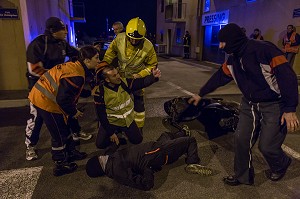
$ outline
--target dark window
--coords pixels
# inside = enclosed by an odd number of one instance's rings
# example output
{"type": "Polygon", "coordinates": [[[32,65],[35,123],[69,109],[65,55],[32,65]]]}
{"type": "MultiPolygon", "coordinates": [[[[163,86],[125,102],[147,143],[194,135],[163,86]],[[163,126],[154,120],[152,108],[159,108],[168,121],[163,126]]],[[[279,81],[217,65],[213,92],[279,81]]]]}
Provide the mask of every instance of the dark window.
{"type": "Polygon", "coordinates": [[[181,44],[182,42],[181,34],[181,30],[182,29],[178,28],[176,30],[176,44],[181,44]]]}
{"type": "Polygon", "coordinates": [[[164,12],[164,6],[165,8],[164,1],[166,0],[161,0],[161,12],[164,12]]]}

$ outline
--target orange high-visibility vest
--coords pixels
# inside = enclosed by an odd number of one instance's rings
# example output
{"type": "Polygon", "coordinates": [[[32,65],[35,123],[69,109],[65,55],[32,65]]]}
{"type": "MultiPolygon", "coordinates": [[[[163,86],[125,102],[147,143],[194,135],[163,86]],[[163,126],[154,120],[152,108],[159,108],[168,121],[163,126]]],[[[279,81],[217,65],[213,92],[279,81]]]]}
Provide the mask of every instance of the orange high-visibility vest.
{"type": "MultiPolygon", "coordinates": [[[[85,79],[85,72],[83,67],[78,60],[77,62],[73,63],[74,62],[69,62],[57,65],[43,74],[34,86],[30,92],[28,97],[31,103],[40,108],[46,111],[53,113],[58,113],[63,114],[67,116],[56,102],[56,98],[61,79],[70,77],[81,76],[85,79]]],[[[80,93],[79,93],[75,100],[76,101],[78,100],[80,93]]],[[[80,89],[80,92],[83,88],[83,84],[80,89]]]]}
{"type": "Polygon", "coordinates": [[[290,45],[296,42],[296,32],[293,32],[289,40],[287,37],[287,35],[285,36],[284,41],[286,41],[290,40],[291,44],[287,43],[285,43],[283,50],[283,52],[287,52],[298,53],[299,51],[299,45],[295,46],[292,46],[290,45]]]}

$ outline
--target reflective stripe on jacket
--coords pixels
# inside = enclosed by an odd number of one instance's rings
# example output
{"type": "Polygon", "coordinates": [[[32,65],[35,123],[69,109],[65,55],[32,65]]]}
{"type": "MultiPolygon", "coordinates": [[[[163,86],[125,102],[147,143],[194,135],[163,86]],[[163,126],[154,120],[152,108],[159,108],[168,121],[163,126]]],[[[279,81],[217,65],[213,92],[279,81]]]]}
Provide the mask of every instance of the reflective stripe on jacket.
{"type": "Polygon", "coordinates": [[[119,66],[119,72],[122,77],[128,78],[132,78],[132,74],[138,74],[144,77],[151,74],[151,70],[156,66],[158,62],[157,60],[157,56],[152,43],[146,38],[142,41],[142,43],[137,46],[132,46],[126,37],[126,33],[120,33],[112,42],[106,52],[103,60],[109,63],[111,63],[116,56],[118,58],[119,66]]]}
{"type": "Polygon", "coordinates": [[[285,43],[285,45],[283,49],[283,52],[287,52],[298,53],[299,51],[299,45],[295,46],[291,46],[291,44],[292,44],[296,42],[296,32],[293,32],[289,40],[287,37],[287,35],[285,36],[284,41],[288,41],[288,39],[291,43],[290,45],[289,43],[285,43]]]}
{"type": "MultiPolygon", "coordinates": [[[[127,127],[129,127],[132,122],[133,122],[134,118],[134,114],[133,107],[134,109],[134,104],[130,96],[127,91],[124,90],[122,86],[119,86],[118,91],[116,92],[104,86],[103,85],[104,91],[104,100],[106,107],[106,111],[109,123],[113,125],[127,127]]],[[[127,85],[127,82],[124,78],[122,81],[127,85]]]]}
{"type": "MultiPolygon", "coordinates": [[[[40,108],[46,111],[54,113],[60,113],[65,115],[64,113],[57,103],[56,98],[60,82],[61,79],[70,77],[81,76],[85,79],[85,72],[83,67],[78,61],[74,63],[73,62],[69,62],[62,64],[57,65],[43,74],[34,86],[29,94],[29,99],[31,103],[40,108]]],[[[77,100],[79,96],[80,92],[79,93],[75,100],[77,100]]],[[[82,90],[83,86],[79,89],[82,90]]]]}

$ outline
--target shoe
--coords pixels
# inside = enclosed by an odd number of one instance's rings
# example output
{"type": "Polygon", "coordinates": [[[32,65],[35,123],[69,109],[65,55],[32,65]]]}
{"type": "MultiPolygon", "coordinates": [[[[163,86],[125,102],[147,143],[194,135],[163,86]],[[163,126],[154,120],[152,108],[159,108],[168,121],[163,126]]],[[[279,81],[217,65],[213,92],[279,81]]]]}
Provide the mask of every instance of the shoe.
{"type": "Polygon", "coordinates": [[[56,166],[53,170],[53,175],[56,176],[60,176],[74,172],[78,167],[76,163],[72,162],[56,162],[56,166]]]}
{"type": "Polygon", "coordinates": [[[87,157],[87,153],[78,151],[79,150],[74,150],[70,152],[69,153],[69,161],[72,162],[76,160],[81,160],[86,158],[87,157]]]}
{"type": "Polygon", "coordinates": [[[231,186],[236,186],[241,184],[235,176],[227,176],[223,178],[223,182],[228,185],[231,186]]]}
{"type": "Polygon", "coordinates": [[[81,131],[77,134],[75,135],[77,135],[79,139],[86,140],[88,140],[92,138],[92,134],[83,132],[84,131],[81,131]]]}
{"type": "Polygon", "coordinates": [[[26,149],[26,160],[30,161],[35,160],[38,158],[38,157],[35,151],[35,147],[31,146],[28,146],[26,149]]]}
{"type": "Polygon", "coordinates": [[[212,169],[209,168],[199,164],[190,164],[186,166],[185,169],[186,172],[192,174],[197,174],[201,175],[206,176],[212,175],[212,169]]]}
{"type": "Polygon", "coordinates": [[[289,158],[288,162],[285,168],[280,171],[274,172],[273,173],[271,169],[265,170],[265,176],[272,181],[278,181],[283,178],[286,172],[292,161],[292,160],[293,159],[289,158]]]}

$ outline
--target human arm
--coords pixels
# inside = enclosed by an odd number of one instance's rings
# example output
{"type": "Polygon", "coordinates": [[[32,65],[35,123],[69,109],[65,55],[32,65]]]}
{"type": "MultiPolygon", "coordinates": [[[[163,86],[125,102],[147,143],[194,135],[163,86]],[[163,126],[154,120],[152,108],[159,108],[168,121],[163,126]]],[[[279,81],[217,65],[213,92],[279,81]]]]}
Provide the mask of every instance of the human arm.
{"type": "Polygon", "coordinates": [[[66,43],[66,57],[67,55],[70,59],[70,60],[74,59],[77,60],[79,56],[79,50],[76,48],[72,46],[67,42],[66,43]]]}
{"type": "Polygon", "coordinates": [[[211,77],[200,90],[198,94],[193,95],[188,101],[189,103],[193,103],[196,107],[203,96],[204,97],[207,94],[212,92],[218,88],[225,85],[231,81],[233,80],[233,79],[229,70],[228,67],[227,63],[225,62],[220,69],[211,76],[211,77]]]}
{"type": "Polygon", "coordinates": [[[58,92],[56,98],[57,103],[65,113],[71,117],[75,117],[76,118],[82,116],[82,112],[81,114],[76,108],[77,101],[81,91],[81,89],[84,83],[84,78],[80,76],[76,76],[74,77],[62,78],[60,81],[59,87],[58,88],[58,92]]]}
{"type": "Polygon", "coordinates": [[[106,107],[104,100],[104,92],[102,87],[102,89],[99,87],[103,85],[99,85],[94,88],[92,94],[94,97],[94,102],[97,116],[102,126],[108,134],[109,136],[113,136],[114,132],[114,128],[113,127],[109,122],[107,118],[106,107]]]}
{"type": "Polygon", "coordinates": [[[40,76],[44,74],[47,70],[43,67],[45,59],[44,50],[45,46],[40,42],[39,42],[36,40],[35,40],[31,42],[28,47],[26,53],[27,60],[28,72],[32,75],[39,78],[40,76]]]}
{"type": "Polygon", "coordinates": [[[141,89],[149,86],[158,81],[161,76],[161,71],[157,68],[156,68],[152,70],[152,74],[147,76],[143,78],[131,79],[127,79],[127,80],[129,87],[131,90],[132,91],[140,90],[141,89]]]}
{"type": "Polygon", "coordinates": [[[297,33],[296,32],[295,38],[295,42],[290,44],[292,45],[290,46],[296,46],[300,45],[300,35],[297,33]]]}
{"type": "Polygon", "coordinates": [[[104,61],[108,63],[109,64],[111,64],[116,57],[117,57],[118,51],[117,45],[117,41],[115,38],[110,44],[108,48],[105,53],[103,60],[104,61]]]}
{"type": "Polygon", "coordinates": [[[150,75],[152,73],[152,69],[154,69],[158,64],[157,56],[154,48],[152,44],[152,46],[151,48],[147,54],[147,55],[144,61],[145,67],[144,69],[137,73],[136,77],[134,73],[133,77],[134,75],[134,78],[140,77],[144,77],[150,75]]]}
{"type": "Polygon", "coordinates": [[[280,90],[281,99],[283,103],[283,107],[282,108],[283,114],[281,118],[281,124],[283,125],[285,121],[287,126],[288,131],[294,132],[299,126],[299,121],[296,114],[296,108],[298,104],[298,83],[296,75],[294,71],[287,61],[285,57],[279,49],[267,47],[264,52],[266,56],[270,61],[271,72],[275,75],[279,90],[280,90]]]}

